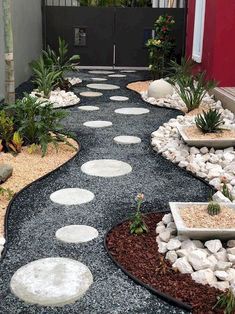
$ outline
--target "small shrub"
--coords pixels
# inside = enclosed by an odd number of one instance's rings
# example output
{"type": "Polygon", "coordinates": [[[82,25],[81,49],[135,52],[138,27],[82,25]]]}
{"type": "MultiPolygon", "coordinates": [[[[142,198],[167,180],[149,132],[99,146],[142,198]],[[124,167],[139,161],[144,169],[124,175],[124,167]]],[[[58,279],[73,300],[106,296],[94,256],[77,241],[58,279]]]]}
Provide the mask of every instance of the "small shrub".
{"type": "Polygon", "coordinates": [[[49,98],[50,94],[51,91],[55,88],[58,83],[58,80],[61,75],[61,71],[57,70],[52,70],[51,68],[47,68],[42,57],[38,59],[40,60],[33,61],[31,64],[32,69],[34,76],[34,77],[33,83],[35,83],[39,92],[42,92],[44,97],[49,98]]]}
{"type": "Polygon", "coordinates": [[[142,214],[140,211],[141,206],[144,199],[144,195],[140,193],[139,193],[136,198],[137,204],[137,209],[135,215],[134,214],[133,220],[130,226],[130,230],[131,234],[141,235],[142,234],[145,232],[148,232],[148,229],[145,223],[144,222],[142,214]]]}
{"type": "Polygon", "coordinates": [[[215,80],[206,80],[205,75],[206,77],[206,72],[201,72],[194,76],[192,75],[185,77],[182,76],[177,79],[177,82],[171,79],[168,80],[175,88],[181,98],[184,102],[188,109],[188,111],[190,111],[199,107],[203,99],[207,92],[214,88],[217,84],[215,80]]]}
{"type": "MultiPolygon", "coordinates": [[[[57,148],[59,142],[63,142],[71,146],[73,146],[67,141],[66,136],[73,136],[65,131],[60,121],[67,116],[67,112],[64,110],[54,110],[52,104],[45,101],[41,102],[36,98],[25,94],[25,96],[22,100],[18,100],[15,104],[11,105],[6,105],[5,110],[14,116],[15,125],[16,129],[20,132],[25,145],[31,145],[33,144],[41,146],[42,156],[45,156],[47,149],[49,143],[51,143],[57,148]]],[[[18,145],[20,141],[18,137],[18,145]]]]}
{"type": "Polygon", "coordinates": [[[217,202],[211,201],[208,205],[207,209],[208,213],[208,214],[212,216],[217,215],[221,212],[221,208],[219,204],[217,202]]]}
{"type": "Polygon", "coordinates": [[[221,131],[221,125],[224,123],[222,118],[221,115],[217,109],[209,109],[207,112],[203,111],[203,113],[196,116],[195,120],[197,128],[201,130],[204,133],[214,133],[220,131],[221,131]]]}
{"type": "Polygon", "coordinates": [[[14,121],[13,117],[8,116],[5,110],[1,110],[0,113],[0,138],[2,150],[6,151],[5,152],[9,150],[9,145],[13,136],[14,132],[14,121]]]}
{"type": "Polygon", "coordinates": [[[172,60],[170,61],[169,68],[169,75],[171,80],[175,82],[180,78],[186,78],[186,79],[190,76],[191,76],[196,63],[190,58],[187,59],[184,57],[181,58],[181,62],[179,65],[176,61],[172,60]]]}
{"type": "Polygon", "coordinates": [[[11,201],[11,199],[14,195],[15,194],[12,190],[8,188],[4,188],[0,186],[0,194],[1,196],[5,196],[6,195],[9,201],[10,199],[11,201]]]}
{"type": "Polygon", "coordinates": [[[235,297],[232,290],[230,288],[229,290],[220,296],[219,297],[217,302],[213,308],[213,309],[217,308],[224,309],[224,313],[227,314],[234,314],[235,312],[235,297]]]}

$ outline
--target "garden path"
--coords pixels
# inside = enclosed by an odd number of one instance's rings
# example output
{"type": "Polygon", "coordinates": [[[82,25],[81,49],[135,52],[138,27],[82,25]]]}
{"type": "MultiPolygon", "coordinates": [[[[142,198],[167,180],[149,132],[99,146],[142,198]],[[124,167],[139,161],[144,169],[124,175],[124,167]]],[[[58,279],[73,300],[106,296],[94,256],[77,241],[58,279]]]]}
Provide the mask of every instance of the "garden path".
{"type": "MultiPolygon", "coordinates": [[[[4,314],[15,313],[81,313],[85,314],[96,313],[149,313],[183,313],[183,311],[167,304],[151,294],[144,288],[137,285],[112,263],[105,250],[103,243],[105,234],[112,226],[129,217],[134,212],[131,203],[138,192],[143,192],[145,196],[144,212],[167,210],[169,201],[206,201],[209,190],[208,186],[154,152],[150,144],[150,134],[170,119],[175,117],[180,113],[174,110],[154,107],[142,101],[138,94],[125,88],[129,82],[148,79],[150,75],[146,72],[114,73],[122,76],[81,71],[77,74],[84,82],[74,88],[74,92],[78,95],[89,90],[86,85],[92,83],[103,83],[92,79],[93,77],[106,78],[105,84],[113,84],[121,88],[113,90],[99,90],[103,95],[96,97],[82,97],[79,105],[69,109],[71,115],[64,121],[67,128],[75,133],[81,144],[81,150],[77,157],[46,178],[34,184],[19,195],[13,203],[9,217],[8,232],[8,251],[0,266],[0,313],[4,314]],[[10,281],[14,273],[21,267],[33,261],[50,257],[62,257],[74,259],[88,266],[93,276],[94,281],[84,296],[74,303],[54,308],[36,305],[29,305],[18,299],[10,290],[10,281]],[[75,225],[80,224],[93,227],[91,236],[93,240],[85,243],[73,244],[62,242],[55,235],[57,230],[67,225],[75,225]],[[55,202],[55,193],[50,200],[51,193],[64,188],[79,188],[91,191],[84,194],[87,202],[83,202],[75,198],[74,205],[64,205],[59,202],[55,202]],[[107,169],[96,169],[96,175],[91,175],[88,161],[108,159],[121,161],[115,169],[116,176],[112,178],[113,164],[107,169]],[[139,137],[136,144],[126,145],[118,144],[113,138],[123,135],[139,137]],[[85,122],[94,120],[113,122],[104,128],[94,128],[84,125],[85,122]],[[138,107],[138,115],[127,114],[129,110],[120,111],[115,109],[138,107]],[[100,109],[92,111],[92,107],[82,111],[78,106],[94,106],[100,109]],[[111,96],[120,96],[129,97],[116,100],[110,100],[111,96]],[[122,175],[118,177],[119,169],[122,175]],[[141,111],[140,107],[148,110],[141,111]],[[95,228],[99,231],[98,237],[95,228]]],[[[71,203],[74,195],[63,200],[71,203]]]]}

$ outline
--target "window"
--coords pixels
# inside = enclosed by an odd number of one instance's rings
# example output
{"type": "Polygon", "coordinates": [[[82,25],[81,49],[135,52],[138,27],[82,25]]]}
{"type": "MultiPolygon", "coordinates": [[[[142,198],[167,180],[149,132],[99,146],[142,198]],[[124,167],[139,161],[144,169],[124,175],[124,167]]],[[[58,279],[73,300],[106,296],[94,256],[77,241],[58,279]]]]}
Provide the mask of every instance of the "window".
{"type": "Polygon", "coordinates": [[[196,0],[195,12],[194,31],[193,44],[193,48],[192,59],[197,62],[200,63],[202,59],[203,46],[204,28],[205,12],[206,4],[206,0],[196,0]]]}

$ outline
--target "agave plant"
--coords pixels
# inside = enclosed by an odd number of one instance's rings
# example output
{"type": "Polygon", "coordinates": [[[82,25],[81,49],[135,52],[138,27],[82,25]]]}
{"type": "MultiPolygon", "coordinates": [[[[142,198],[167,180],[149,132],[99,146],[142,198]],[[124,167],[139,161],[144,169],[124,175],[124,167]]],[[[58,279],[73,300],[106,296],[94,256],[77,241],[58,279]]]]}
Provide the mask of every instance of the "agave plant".
{"type": "Polygon", "coordinates": [[[224,123],[220,112],[216,109],[209,109],[207,112],[203,111],[203,113],[196,116],[195,120],[197,128],[201,130],[204,133],[213,133],[217,132],[221,130],[221,125],[224,123]]]}
{"type": "Polygon", "coordinates": [[[170,84],[174,85],[175,88],[182,100],[183,100],[189,111],[199,107],[206,93],[217,86],[217,82],[214,80],[206,80],[206,72],[201,72],[196,75],[185,76],[187,77],[182,76],[178,77],[176,82],[174,79],[169,79],[170,84]]]}

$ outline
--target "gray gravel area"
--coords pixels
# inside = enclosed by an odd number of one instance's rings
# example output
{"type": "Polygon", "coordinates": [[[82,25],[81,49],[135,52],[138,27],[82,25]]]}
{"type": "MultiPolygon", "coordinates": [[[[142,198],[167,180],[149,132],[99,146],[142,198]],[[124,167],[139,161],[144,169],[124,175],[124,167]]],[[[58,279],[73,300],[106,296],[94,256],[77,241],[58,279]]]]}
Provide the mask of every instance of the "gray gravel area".
{"type": "MultiPolygon", "coordinates": [[[[162,301],[142,287],[137,285],[112,263],[105,250],[103,244],[105,234],[112,226],[129,217],[133,211],[132,205],[135,195],[139,192],[144,192],[146,200],[143,207],[145,212],[167,210],[169,201],[206,201],[209,193],[209,187],[205,184],[163,158],[152,150],[150,143],[150,134],[166,121],[180,114],[174,110],[154,107],[142,101],[138,94],[125,88],[126,84],[132,81],[148,79],[148,72],[139,71],[135,73],[127,73],[126,78],[113,78],[103,75],[95,75],[108,78],[107,83],[118,85],[122,88],[116,91],[105,91],[103,96],[96,98],[86,98],[81,96],[81,101],[79,105],[94,105],[100,107],[99,111],[88,112],[80,110],[76,107],[70,108],[71,116],[64,121],[67,128],[75,133],[81,144],[81,150],[77,157],[46,178],[34,184],[19,195],[13,203],[9,217],[8,236],[8,251],[0,266],[0,314],[35,313],[45,314],[56,313],[112,314],[135,313],[184,313],[183,311],[162,301]],[[94,283],[84,297],[74,304],[58,308],[43,307],[35,305],[26,304],[18,299],[10,292],[9,285],[11,277],[18,268],[30,262],[41,258],[58,256],[73,258],[83,263],[89,267],[94,277],[94,283]],[[89,176],[81,172],[80,168],[82,164],[90,160],[103,159],[115,159],[127,162],[133,167],[133,171],[128,175],[112,178],[104,178],[89,176]],[[78,245],[62,243],[56,240],[55,233],[59,228],[71,224],[83,224],[95,227],[99,233],[99,237],[90,242],[78,245]],[[50,199],[50,194],[58,189],[74,187],[87,189],[95,194],[95,199],[91,202],[86,204],[73,206],[66,206],[53,203],[50,199]],[[143,107],[149,109],[150,113],[138,116],[128,116],[116,114],[114,110],[121,107],[143,107]],[[112,139],[119,135],[131,135],[141,137],[142,143],[135,145],[117,145],[112,139]],[[86,128],[83,123],[90,120],[107,120],[113,123],[112,127],[101,129],[86,128]],[[109,97],[117,95],[130,97],[127,102],[110,101],[109,97]]],[[[73,88],[76,94],[88,90],[86,86],[94,75],[82,70],[77,75],[84,81],[73,88]]]]}

